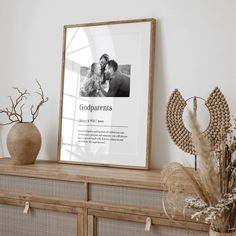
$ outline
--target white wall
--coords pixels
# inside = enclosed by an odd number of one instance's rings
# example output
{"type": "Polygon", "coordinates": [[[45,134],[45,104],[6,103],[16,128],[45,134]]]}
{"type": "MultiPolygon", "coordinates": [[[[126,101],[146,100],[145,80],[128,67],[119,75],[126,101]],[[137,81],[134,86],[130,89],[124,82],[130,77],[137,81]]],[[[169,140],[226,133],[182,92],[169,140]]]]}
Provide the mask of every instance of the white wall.
{"type": "MultiPolygon", "coordinates": [[[[195,95],[206,98],[215,86],[219,86],[229,102],[232,114],[236,114],[236,0],[126,0],[112,1],[102,0],[98,1],[86,0],[0,0],[0,109],[8,104],[7,96],[13,93],[12,86],[16,86],[23,89],[36,90],[37,86],[34,81],[36,77],[41,83],[49,97],[49,102],[42,107],[38,118],[35,123],[40,129],[43,139],[43,145],[39,155],[39,159],[56,159],[58,119],[61,69],[62,35],[63,25],[68,24],[130,19],[154,17],[158,20],[156,46],[156,51],[154,97],[152,167],[161,168],[164,164],[174,160],[184,162],[190,158],[175,146],[169,138],[165,125],[165,110],[169,95],[176,87],[180,90],[185,98],[195,95]]],[[[8,155],[5,143],[8,127],[2,127],[0,131],[2,141],[0,141],[0,155],[4,156],[8,155]]]]}

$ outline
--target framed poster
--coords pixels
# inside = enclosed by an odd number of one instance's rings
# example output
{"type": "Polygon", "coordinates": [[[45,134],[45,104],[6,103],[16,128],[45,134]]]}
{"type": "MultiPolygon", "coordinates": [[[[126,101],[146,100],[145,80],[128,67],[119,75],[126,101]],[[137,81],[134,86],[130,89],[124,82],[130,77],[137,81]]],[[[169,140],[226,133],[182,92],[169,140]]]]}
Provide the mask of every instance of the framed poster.
{"type": "Polygon", "coordinates": [[[155,38],[155,19],[140,19],[136,20],[119,21],[69,25],[64,26],[61,98],[58,147],[58,162],[73,163],[143,169],[149,169],[151,138],[152,92],[153,85],[155,38]]]}

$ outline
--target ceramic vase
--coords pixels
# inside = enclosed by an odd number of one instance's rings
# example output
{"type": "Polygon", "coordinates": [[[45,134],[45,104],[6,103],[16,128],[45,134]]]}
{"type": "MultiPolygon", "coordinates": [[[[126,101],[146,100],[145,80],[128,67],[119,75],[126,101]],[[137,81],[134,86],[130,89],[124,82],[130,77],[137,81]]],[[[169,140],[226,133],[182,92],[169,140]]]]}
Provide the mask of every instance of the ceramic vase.
{"type": "Polygon", "coordinates": [[[33,123],[29,122],[21,123],[15,123],[11,128],[8,134],[7,139],[7,147],[12,159],[13,159],[14,164],[21,165],[29,164],[33,164],[35,161],[40,150],[41,146],[41,135],[38,129],[33,123]]]}

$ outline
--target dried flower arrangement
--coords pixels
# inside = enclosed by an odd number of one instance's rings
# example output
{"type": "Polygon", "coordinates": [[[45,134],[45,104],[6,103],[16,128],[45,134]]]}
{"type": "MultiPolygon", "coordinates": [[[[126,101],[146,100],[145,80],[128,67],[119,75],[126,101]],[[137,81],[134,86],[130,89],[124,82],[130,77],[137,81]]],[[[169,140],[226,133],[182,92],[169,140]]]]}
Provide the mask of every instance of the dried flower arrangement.
{"type": "Polygon", "coordinates": [[[165,213],[173,219],[175,214],[181,212],[184,214],[189,208],[191,212],[192,218],[198,220],[203,219],[208,223],[210,223],[211,230],[221,233],[228,233],[236,230],[236,158],[234,158],[232,154],[236,149],[236,139],[233,133],[234,129],[229,127],[227,130],[222,130],[221,140],[221,144],[217,149],[213,148],[208,138],[202,134],[195,115],[193,112],[189,112],[191,130],[194,147],[198,157],[199,168],[195,171],[182,165],[179,163],[170,163],[163,171],[163,182],[168,191],[165,204],[163,200],[165,213]],[[183,181],[189,188],[189,193],[183,190],[183,181]],[[171,210],[171,216],[167,211],[171,210]],[[167,203],[170,208],[167,209],[167,203]]]}
{"type": "MultiPolygon", "coordinates": [[[[21,103],[25,100],[26,100],[30,93],[26,90],[22,92],[19,88],[15,87],[13,87],[18,93],[19,94],[17,98],[16,98],[14,102],[11,96],[9,96],[11,102],[11,106],[4,109],[0,109],[0,114],[5,114],[8,118],[9,122],[0,124],[1,125],[6,125],[11,124],[17,122],[22,123],[26,122],[23,119],[23,106],[26,105],[21,103]]],[[[45,98],[42,88],[39,82],[36,80],[37,83],[39,87],[39,91],[41,92],[34,92],[39,95],[41,99],[37,106],[35,108],[34,105],[31,106],[30,111],[32,116],[32,120],[31,122],[33,123],[37,117],[39,113],[39,109],[42,105],[48,101],[48,97],[45,98]]]]}

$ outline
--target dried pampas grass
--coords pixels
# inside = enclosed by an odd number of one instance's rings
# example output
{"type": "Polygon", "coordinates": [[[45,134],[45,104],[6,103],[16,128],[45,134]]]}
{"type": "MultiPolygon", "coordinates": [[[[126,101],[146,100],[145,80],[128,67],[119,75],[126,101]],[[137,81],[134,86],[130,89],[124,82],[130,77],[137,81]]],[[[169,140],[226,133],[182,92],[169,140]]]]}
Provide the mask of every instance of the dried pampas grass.
{"type": "Polygon", "coordinates": [[[170,217],[169,211],[172,216],[177,213],[185,213],[186,208],[189,208],[195,211],[191,218],[196,218],[197,220],[203,217],[205,221],[210,223],[212,229],[218,232],[228,232],[234,228],[236,223],[236,213],[235,208],[236,202],[232,193],[232,192],[225,193],[221,191],[221,178],[217,158],[219,158],[216,154],[216,150],[212,150],[211,144],[207,138],[202,135],[195,115],[196,114],[190,111],[189,114],[189,121],[192,134],[192,138],[195,150],[198,156],[199,167],[197,171],[184,166],[179,163],[171,163],[162,170],[162,179],[164,186],[167,190],[166,199],[163,199],[163,208],[168,217],[170,217]]]}
{"type": "Polygon", "coordinates": [[[194,193],[205,202],[207,201],[206,194],[203,190],[201,186],[201,184],[199,180],[198,173],[193,171],[179,163],[175,162],[174,162],[172,163],[171,163],[163,169],[162,174],[162,182],[167,189],[168,193],[168,199],[172,199],[174,200],[173,204],[174,206],[178,206],[180,204],[179,200],[182,199],[182,200],[186,198],[186,193],[194,193]]]}
{"type": "Polygon", "coordinates": [[[219,200],[221,195],[220,186],[220,179],[219,174],[217,168],[217,160],[212,150],[210,143],[206,137],[202,135],[196,117],[193,112],[189,111],[189,120],[190,126],[192,133],[192,137],[195,149],[198,156],[198,159],[199,167],[197,171],[199,175],[201,187],[206,199],[202,199],[210,206],[214,205],[219,200]]]}

